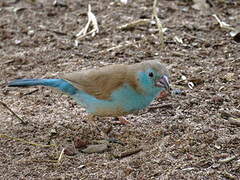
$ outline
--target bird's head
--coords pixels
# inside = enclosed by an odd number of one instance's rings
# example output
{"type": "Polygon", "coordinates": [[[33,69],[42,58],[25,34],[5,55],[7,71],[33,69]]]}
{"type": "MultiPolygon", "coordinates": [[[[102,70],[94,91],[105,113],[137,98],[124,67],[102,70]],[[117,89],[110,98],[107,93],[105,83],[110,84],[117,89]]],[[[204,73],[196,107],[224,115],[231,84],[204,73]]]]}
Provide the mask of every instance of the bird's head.
{"type": "Polygon", "coordinates": [[[170,86],[169,73],[165,66],[158,61],[156,60],[150,60],[152,61],[147,61],[137,64],[136,68],[138,81],[141,88],[145,93],[154,94],[161,92],[159,91],[164,91],[164,90],[169,92],[170,90],[170,86]]]}

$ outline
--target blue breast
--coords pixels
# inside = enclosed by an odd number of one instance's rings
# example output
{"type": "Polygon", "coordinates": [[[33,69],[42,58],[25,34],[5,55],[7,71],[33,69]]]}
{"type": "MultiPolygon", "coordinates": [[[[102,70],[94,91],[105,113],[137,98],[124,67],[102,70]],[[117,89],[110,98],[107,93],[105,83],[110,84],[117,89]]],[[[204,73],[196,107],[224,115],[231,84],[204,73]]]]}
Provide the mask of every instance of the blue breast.
{"type": "Polygon", "coordinates": [[[130,113],[135,111],[140,110],[148,106],[154,98],[158,92],[157,91],[153,93],[146,95],[140,93],[136,91],[130,86],[128,84],[124,84],[122,87],[114,91],[113,92],[110,99],[108,100],[104,100],[98,99],[82,91],[78,91],[77,93],[72,96],[76,101],[86,108],[87,112],[100,116],[118,116],[130,113]]]}

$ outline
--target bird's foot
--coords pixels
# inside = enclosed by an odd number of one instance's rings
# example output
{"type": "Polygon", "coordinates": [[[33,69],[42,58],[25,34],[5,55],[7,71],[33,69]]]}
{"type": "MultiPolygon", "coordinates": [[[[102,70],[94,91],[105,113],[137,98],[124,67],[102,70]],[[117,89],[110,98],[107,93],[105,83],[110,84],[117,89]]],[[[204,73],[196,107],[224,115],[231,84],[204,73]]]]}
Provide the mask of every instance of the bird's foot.
{"type": "Polygon", "coordinates": [[[164,99],[170,95],[170,93],[166,91],[161,91],[163,92],[160,92],[159,96],[155,99],[160,100],[164,99]]]}
{"type": "Polygon", "coordinates": [[[92,130],[98,129],[97,130],[101,135],[104,139],[108,139],[109,138],[107,134],[108,133],[106,133],[99,128],[95,121],[95,119],[96,117],[92,115],[88,115],[87,119],[92,128],[92,130]]]}

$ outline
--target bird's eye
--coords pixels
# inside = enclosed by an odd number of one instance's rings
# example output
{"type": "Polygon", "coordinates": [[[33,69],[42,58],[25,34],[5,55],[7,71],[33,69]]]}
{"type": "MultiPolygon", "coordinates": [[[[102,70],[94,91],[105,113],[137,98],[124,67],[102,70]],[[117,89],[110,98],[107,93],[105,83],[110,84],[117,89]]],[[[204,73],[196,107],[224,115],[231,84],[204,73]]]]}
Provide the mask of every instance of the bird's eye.
{"type": "Polygon", "coordinates": [[[149,75],[149,77],[153,77],[154,76],[153,72],[150,72],[149,75]]]}

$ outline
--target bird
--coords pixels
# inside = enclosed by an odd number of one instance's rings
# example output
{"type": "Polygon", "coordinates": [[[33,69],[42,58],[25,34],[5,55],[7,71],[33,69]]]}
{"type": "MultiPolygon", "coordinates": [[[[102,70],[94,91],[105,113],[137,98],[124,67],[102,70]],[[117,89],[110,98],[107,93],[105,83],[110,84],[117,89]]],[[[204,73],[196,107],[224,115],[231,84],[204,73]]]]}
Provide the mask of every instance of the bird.
{"type": "Polygon", "coordinates": [[[108,65],[98,68],[88,69],[70,73],[59,75],[59,78],[49,79],[17,79],[9,82],[8,87],[23,87],[41,85],[55,88],[67,94],[83,107],[84,107],[91,118],[89,118],[91,122],[94,117],[117,117],[127,115],[146,108],[155,98],[159,94],[164,91],[170,91],[170,77],[169,72],[166,67],[158,60],[148,60],[140,63],[130,64],[118,64],[108,65]]]}

